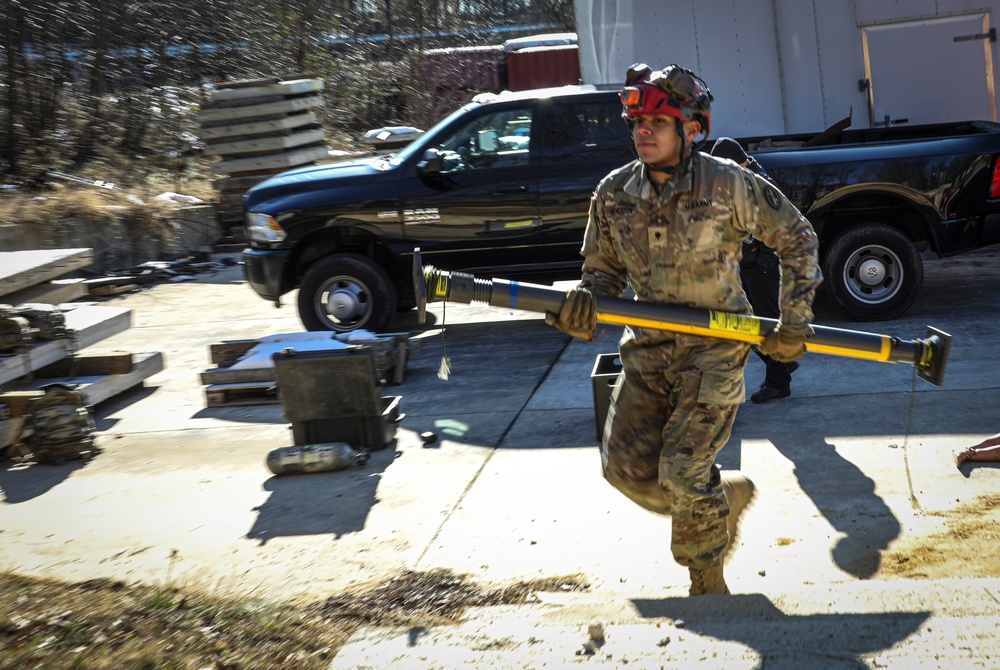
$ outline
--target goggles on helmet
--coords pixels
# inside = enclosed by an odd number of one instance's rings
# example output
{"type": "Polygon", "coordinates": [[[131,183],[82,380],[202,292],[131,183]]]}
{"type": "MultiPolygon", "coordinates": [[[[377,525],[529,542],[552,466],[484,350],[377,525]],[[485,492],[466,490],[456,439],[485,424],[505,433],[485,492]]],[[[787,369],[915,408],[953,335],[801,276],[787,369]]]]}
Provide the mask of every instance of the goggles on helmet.
{"type": "Polygon", "coordinates": [[[713,97],[705,82],[688,69],[673,64],[659,71],[654,71],[646,64],[636,64],[630,67],[626,75],[626,86],[619,92],[623,107],[622,116],[627,121],[636,116],[670,115],[682,120],[695,120],[700,122],[705,136],[709,136],[710,108],[713,97]]]}

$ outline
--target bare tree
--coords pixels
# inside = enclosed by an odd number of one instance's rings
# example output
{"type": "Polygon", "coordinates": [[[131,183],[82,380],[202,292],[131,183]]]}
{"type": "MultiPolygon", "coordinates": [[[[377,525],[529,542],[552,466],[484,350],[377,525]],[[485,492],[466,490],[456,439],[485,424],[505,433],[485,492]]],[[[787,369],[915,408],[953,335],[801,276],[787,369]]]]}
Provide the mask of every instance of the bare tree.
{"type": "Polygon", "coordinates": [[[204,85],[227,80],[306,74],[325,78],[327,102],[323,122],[334,139],[358,137],[362,131],[392,119],[418,125],[433,121],[435,87],[428,87],[422,55],[427,49],[497,44],[519,32],[490,33],[492,28],[537,24],[572,30],[573,0],[503,0],[499,18],[494,0],[131,0],[0,0],[0,171],[20,175],[63,166],[82,168],[95,159],[124,161],[130,178],[140,179],[164,152],[175,154],[183,147],[179,136],[196,131],[190,107],[204,101],[204,85]]]}

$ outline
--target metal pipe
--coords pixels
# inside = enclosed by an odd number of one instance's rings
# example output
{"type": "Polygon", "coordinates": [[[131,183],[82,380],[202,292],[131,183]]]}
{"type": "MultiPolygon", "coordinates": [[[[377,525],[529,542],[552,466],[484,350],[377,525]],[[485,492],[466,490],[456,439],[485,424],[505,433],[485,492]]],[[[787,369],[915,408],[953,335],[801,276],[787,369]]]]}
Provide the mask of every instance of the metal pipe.
{"type": "MultiPolygon", "coordinates": [[[[778,320],[735,313],[637,301],[595,294],[597,318],[600,323],[633,326],[760,344],[777,324],[778,320]]],[[[468,304],[474,303],[541,313],[550,312],[558,314],[565,299],[565,292],[552,287],[498,279],[481,279],[465,273],[442,271],[432,267],[422,268],[418,249],[414,257],[414,279],[422,323],[427,301],[451,301],[468,304]]],[[[937,386],[942,385],[952,337],[928,325],[926,338],[910,340],[879,334],[814,325],[805,345],[807,351],[890,363],[903,362],[916,366],[919,377],[937,386]]]]}

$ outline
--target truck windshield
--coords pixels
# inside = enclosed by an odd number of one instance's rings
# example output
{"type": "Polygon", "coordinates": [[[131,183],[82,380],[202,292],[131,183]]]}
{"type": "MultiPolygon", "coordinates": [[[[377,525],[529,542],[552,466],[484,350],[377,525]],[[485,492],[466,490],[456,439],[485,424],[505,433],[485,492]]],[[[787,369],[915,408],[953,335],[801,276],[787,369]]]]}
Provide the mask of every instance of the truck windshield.
{"type": "Polygon", "coordinates": [[[394,167],[399,166],[415,154],[422,154],[427,147],[432,146],[432,138],[436,137],[439,133],[438,131],[449,124],[457,118],[465,114],[469,110],[481,106],[477,103],[470,103],[456,110],[433,126],[421,136],[403,148],[397,153],[389,157],[388,162],[394,167]]]}

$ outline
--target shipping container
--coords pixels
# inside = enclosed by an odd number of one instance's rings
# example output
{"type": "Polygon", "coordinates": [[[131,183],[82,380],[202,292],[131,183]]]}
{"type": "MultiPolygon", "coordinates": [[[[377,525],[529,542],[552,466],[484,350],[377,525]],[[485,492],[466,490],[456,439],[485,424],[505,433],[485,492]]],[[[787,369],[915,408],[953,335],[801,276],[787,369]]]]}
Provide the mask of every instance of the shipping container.
{"type": "Polygon", "coordinates": [[[565,46],[545,46],[522,49],[507,53],[507,71],[508,89],[514,91],[565,85],[580,84],[580,72],[579,49],[577,45],[567,45],[565,46]]]}

